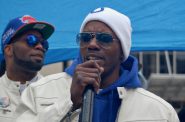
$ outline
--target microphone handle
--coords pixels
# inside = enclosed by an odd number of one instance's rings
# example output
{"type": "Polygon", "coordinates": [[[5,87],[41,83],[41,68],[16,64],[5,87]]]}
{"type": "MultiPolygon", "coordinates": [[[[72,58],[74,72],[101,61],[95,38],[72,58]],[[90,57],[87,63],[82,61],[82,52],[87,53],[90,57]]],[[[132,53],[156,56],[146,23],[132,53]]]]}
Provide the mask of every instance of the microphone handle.
{"type": "Polygon", "coordinates": [[[85,91],[84,93],[83,100],[82,111],[80,117],[80,121],[78,122],[92,122],[93,108],[94,94],[95,94],[92,86],[88,85],[90,86],[87,86],[85,91]]]}

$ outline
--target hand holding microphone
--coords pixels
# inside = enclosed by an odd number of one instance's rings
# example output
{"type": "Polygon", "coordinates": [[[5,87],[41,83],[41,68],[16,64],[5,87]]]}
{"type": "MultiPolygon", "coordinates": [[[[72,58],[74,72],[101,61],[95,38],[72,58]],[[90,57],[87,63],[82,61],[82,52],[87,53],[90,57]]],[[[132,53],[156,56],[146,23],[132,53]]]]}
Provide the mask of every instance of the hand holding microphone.
{"type": "MultiPolygon", "coordinates": [[[[93,110],[94,99],[94,95],[95,93],[93,88],[92,85],[87,85],[84,92],[83,98],[83,102],[82,111],[80,117],[80,122],[92,122],[93,110]]],[[[98,72],[98,80],[100,84],[101,78],[101,72],[98,72]]],[[[99,66],[94,58],[91,58],[89,59],[94,61],[96,66],[99,67],[99,66]]]]}
{"type": "Polygon", "coordinates": [[[83,63],[78,65],[75,70],[71,87],[71,99],[73,102],[73,108],[74,110],[81,107],[84,97],[87,101],[87,98],[90,98],[93,102],[92,97],[94,95],[94,91],[97,93],[100,85],[101,78],[100,76],[104,69],[101,67],[99,65],[95,59],[93,58],[89,58],[89,60],[88,60],[83,63]],[[91,94],[90,97],[86,94],[91,94]]]}

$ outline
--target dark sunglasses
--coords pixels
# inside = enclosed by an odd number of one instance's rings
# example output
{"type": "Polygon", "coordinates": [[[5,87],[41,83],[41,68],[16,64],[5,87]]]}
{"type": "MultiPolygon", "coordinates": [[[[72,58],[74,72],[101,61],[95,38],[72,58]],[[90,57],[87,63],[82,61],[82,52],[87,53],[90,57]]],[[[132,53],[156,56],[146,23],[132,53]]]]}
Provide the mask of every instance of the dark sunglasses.
{"type": "Polygon", "coordinates": [[[106,49],[109,48],[114,40],[118,40],[114,38],[113,38],[111,34],[105,33],[94,33],[84,32],[82,33],[78,33],[76,37],[77,44],[81,45],[80,46],[80,48],[82,48],[87,47],[90,42],[93,38],[97,38],[96,39],[97,44],[98,44],[102,47],[106,49]]]}
{"type": "Polygon", "coordinates": [[[41,41],[37,36],[31,34],[27,36],[26,39],[27,44],[31,47],[35,47],[39,42],[47,52],[48,49],[49,47],[48,41],[46,40],[41,41]]]}

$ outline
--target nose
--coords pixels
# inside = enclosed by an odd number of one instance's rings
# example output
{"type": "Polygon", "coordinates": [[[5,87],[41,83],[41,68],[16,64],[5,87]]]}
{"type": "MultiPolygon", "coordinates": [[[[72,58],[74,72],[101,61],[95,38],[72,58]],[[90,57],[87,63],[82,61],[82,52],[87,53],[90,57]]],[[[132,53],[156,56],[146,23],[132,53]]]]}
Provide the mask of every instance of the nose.
{"type": "Polygon", "coordinates": [[[39,42],[34,48],[38,50],[42,50],[42,51],[46,52],[46,49],[44,49],[43,45],[39,42]]]}
{"type": "Polygon", "coordinates": [[[99,48],[99,46],[97,42],[96,37],[92,38],[88,45],[88,48],[92,49],[96,48],[99,48]]]}

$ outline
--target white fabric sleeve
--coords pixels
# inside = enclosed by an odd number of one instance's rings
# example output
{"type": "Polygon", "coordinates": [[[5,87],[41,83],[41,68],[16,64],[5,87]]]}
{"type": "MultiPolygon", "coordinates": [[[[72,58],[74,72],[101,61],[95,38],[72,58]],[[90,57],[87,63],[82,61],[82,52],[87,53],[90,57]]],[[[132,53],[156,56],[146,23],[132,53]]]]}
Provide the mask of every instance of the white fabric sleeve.
{"type": "Polygon", "coordinates": [[[170,122],[180,122],[180,121],[176,112],[174,108],[171,112],[170,118],[171,117],[169,121],[170,122]]]}
{"type": "Polygon", "coordinates": [[[33,92],[31,87],[29,87],[23,92],[21,100],[22,98],[21,104],[17,107],[16,114],[16,122],[59,122],[68,112],[71,108],[72,106],[72,102],[70,98],[71,97],[66,97],[66,99],[59,99],[52,105],[45,107],[42,111],[38,112],[37,110],[35,101],[34,96],[34,92],[33,92]]]}

